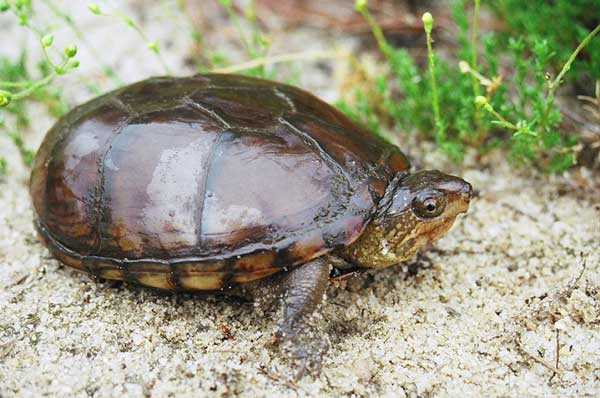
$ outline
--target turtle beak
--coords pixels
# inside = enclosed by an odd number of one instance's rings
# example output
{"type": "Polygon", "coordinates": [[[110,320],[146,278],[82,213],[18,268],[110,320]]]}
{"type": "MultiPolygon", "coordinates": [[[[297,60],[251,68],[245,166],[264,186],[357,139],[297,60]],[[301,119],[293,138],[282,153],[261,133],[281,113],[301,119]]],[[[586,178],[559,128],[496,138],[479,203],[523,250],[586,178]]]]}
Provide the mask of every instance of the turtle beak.
{"type": "Polygon", "coordinates": [[[453,208],[451,212],[456,215],[462,213],[466,213],[469,207],[470,201],[473,196],[473,189],[471,184],[458,177],[452,176],[448,176],[448,178],[443,185],[444,190],[448,193],[448,202],[451,203],[453,208]]]}
{"type": "Polygon", "coordinates": [[[466,213],[469,207],[470,201],[473,195],[473,189],[471,184],[463,180],[461,180],[463,184],[459,192],[459,198],[458,198],[461,205],[462,210],[463,209],[460,213],[466,213]]]}

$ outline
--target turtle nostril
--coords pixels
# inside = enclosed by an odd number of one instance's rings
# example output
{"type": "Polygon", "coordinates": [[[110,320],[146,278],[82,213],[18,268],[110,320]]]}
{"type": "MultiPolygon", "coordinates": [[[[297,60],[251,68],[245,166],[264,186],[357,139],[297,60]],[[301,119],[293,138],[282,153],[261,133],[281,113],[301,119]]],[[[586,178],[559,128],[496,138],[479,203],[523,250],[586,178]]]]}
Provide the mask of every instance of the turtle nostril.
{"type": "Polygon", "coordinates": [[[469,199],[473,196],[473,189],[471,184],[465,181],[464,182],[464,183],[461,190],[460,190],[462,198],[469,199]]]}

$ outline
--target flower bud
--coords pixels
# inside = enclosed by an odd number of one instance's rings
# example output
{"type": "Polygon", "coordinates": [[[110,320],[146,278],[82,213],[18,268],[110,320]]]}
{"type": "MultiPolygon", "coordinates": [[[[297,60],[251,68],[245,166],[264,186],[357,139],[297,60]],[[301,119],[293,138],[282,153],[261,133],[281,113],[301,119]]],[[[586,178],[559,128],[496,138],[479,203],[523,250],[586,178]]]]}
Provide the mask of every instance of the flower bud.
{"type": "Polygon", "coordinates": [[[101,13],[101,11],[98,5],[91,3],[93,4],[88,4],[88,8],[93,14],[100,15],[101,13]]]}
{"type": "Polygon", "coordinates": [[[146,45],[150,50],[156,53],[158,53],[159,52],[158,43],[156,40],[152,40],[154,41],[147,42],[146,45]]]}
{"type": "Polygon", "coordinates": [[[475,104],[480,107],[481,107],[487,104],[488,102],[486,97],[480,95],[475,98],[475,104]]]}
{"type": "Polygon", "coordinates": [[[11,93],[10,93],[6,91],[0,90],[0,107],[4,107],[8,105],[11,101],[11,93]]]}
{"type": "Polygon", "coordinates": [[[65,55],[69,58],[73,58],[77,53],[77,46],[73,44],[66,46],[64,50],[65,55]]]}
{"type": "Polygon", "coordinates": [[[422,19],[426,33],[431,33],[433,27],[434,19],[431,13],[429,12],[425,12],[422,17],[422,19]]]}
{"type": "Polygon", "coordinates": [[[41,40],[41,42],[42,46],[46,47],[50,47],[52,45],[53,41],[54,38],[52,34],[48,34],[44,36],[43,36],[41,40]]]}
{"type": "Polygon", "coordinates": [[[356,0],[355,2],[354,9],[359,12],[365,11],[366,10],[368,5],[368,1],[366,0],[356,0]]]}

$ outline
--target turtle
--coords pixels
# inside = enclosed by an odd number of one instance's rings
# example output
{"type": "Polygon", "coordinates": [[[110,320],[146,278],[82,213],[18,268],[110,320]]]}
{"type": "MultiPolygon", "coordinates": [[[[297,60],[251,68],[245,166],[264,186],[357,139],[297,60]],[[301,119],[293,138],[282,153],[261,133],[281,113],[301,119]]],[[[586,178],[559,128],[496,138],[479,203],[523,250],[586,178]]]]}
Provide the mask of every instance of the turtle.
{"type": "Polygon", "coordinates": [[[35,226],[41,240],[60,262],[100,279],[119,280],[164,290],[194,292],[221,292],[246,288],[257,296],[274,295],[280,299],[282,315],[275,336],[305,368],[317,368],[325,348],[314,341],[320,334],[306,332],[314,327],[311,316],[323,300],[331,276],[356,270],[384,268],[411,259],[421,248],[449,230],[458,215],[467,211],[472,195],[472,186],[461,178],[433,170],[411,172],[410,161],[398,147],[381,138],[312,94],[293,86],[263,79],[231,74],[202,74],[189,77],[153,77],[115,90],[84,103],[61,117],[46,135],[36,155],[30,179],[30,192],[35,212],[35,226]]]}

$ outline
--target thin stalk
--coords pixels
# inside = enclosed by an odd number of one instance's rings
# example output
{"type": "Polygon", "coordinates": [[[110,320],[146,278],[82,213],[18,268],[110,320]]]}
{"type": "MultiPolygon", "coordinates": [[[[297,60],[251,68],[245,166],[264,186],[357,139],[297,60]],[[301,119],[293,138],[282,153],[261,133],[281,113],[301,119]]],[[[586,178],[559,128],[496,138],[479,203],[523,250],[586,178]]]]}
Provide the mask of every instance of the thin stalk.
{"type": "Polygon", "coordinates": [[[38,89],[50,83],[52,80],[58,76],[57,72],[53,71],[53,72],[44,78],[37,81],[30,85],[28,88],[18,92],[11,95],[11,100],[16,100],[21,99],[30,95],[38,89]]]}
{"type": "Polygon", "coordinates": [[[567,72],[570,68],[575,59],[579,53],[591,40],[600,30],[600,23],[596,28],[591,31],[583,40],[573,52],[563,67],[561,71],[557,77],[550,83],[548,87],[549,88],[548,97],[553,97],[555,89],[559,86],[561,81],[563,77],[567,72]]]}
{"type": "Polygon", "coordinates": [[[500,123],[504,127],[511,130],[519,130],[518,126],[510,122],[497,112],[488,101],[486,97],[482,96],[475,97],[475,103],[477,107],[483,107],[487,111],[493,115],[500,123]]]}
{"type": "Polygon", "coordinates": [[[554,80],[548,83],[548,92],[545,101],[545,107],[543,113],[544,118],[547,118],[551,110],[554,98],[554,93],[556,89],[560,84],[564,76],[570,69],[572,64],[578,55],[581,51],[591,40],[600,30],[600,24],[594,29],[584,38],[573,52],[567,61],[564,65],[560,72],[554,80]]]}
{"type": "MultiPolygon", "coordinates": [[[[477,71],[477,45],[478,25],[480,4],[480,0],[475,0],[474,5],[472,28],[471,43],[471,68],[473,71],[477,71]]],[[[479,83],[475,75],[471,73],[471,77],[473,89],[473,93],[474,97],[480,96],[480,90],[479,83]]],[[[475,106],[474,120],[475,118],[475,125],[478,129],[480,125],[480,119],[479,108],[475,106]]]]}
{"type": "Polygon", "coordinates": [[[255,58],[257,54],[255,50],[250,41],[246,35],[242,27],[238,17],[233,8],[230,2],[221,2],[227,12],[229,17],[234,24],[239,35],[248,54],[251,58],[255,58]]]}
{"type": "Polygon", "coordinates": [[[171,75],[172,72],[162,55],[156,41],[151,41],[144,32],[131,18],[119,13],[106,13],[102,11],[97,5],[93,4],[89,4],[88,7],[92,13],[102,16],[115,18],[121,21],[131,28],[137,32],[145,43],[148,48],[154,53],[167,74],[171,75]]]}
{"type": "Polygon", "coordinates": [[[370,27],[375,38],[379,48],[386,57],[388,53],[387,49],[390,48],[389,47],[381,28],[369,11],[366,2],[362,3],[357,1],[355,5],[355,9],[360,13],[367,22],[370,27]]]}
{"type": "Polygon", "coordinates": [[[8,81],[0,81],[0,86],[8,87],[9,88],[13,88],[26,87],[30,85],[31,83],[31,81],[12,82],[8,81]]]}
{"type": "Polygon", "coordinates": [[[256,58],[250,61],[238,64],[212,70],[213,73],[233,73],[266,65],[296,61],[301,60],[310,60],[328,58],[336,58],[344,56],[341,52],[331,51],[312,51],[310,52],[303,52],[277,55],[273,56],[256,58]]]}
{"type": "Polygon", "coordinates": [[[434,113],[434,118],[436,129],[436,136],[440,139],[444,139],[445,133],[441,119],[438,100],[435,67],[435,62],[431,39],[431,33],[433,26],[433,16],[428,12],[424,13],[422,18],[426,34],[426,38],[428,53],[428,60],[430,77],[431,83],[432,105],[434,113]]]}

